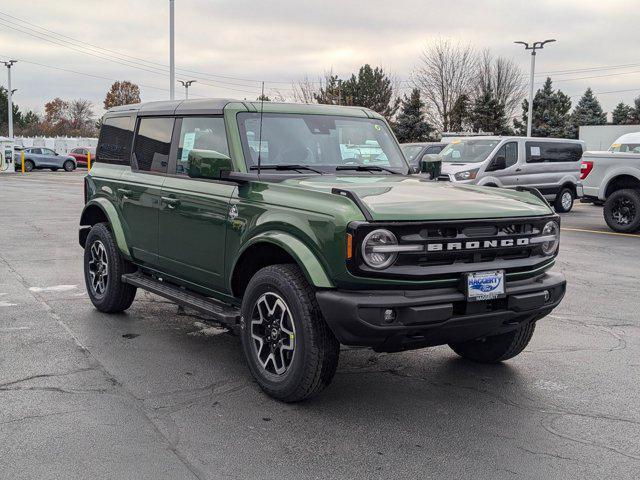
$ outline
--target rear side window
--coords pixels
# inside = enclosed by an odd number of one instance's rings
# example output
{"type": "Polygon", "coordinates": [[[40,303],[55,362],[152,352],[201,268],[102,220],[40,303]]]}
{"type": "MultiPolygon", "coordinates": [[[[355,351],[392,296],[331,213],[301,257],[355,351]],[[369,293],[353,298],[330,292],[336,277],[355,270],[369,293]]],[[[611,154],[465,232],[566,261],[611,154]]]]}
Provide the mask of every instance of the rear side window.
{"type": "Polygon", "coordinates": [[[166,117],[143,117],[140,121],[134,144],[133,168],[142,171],[158,173],[167,173],[167,168],[173,130],[174,119],[166,117]]]}
{"type": "Polygon", "coordinates": [[[99,140],[96,153],[96,161],[106,163],[125,165],[130,165],[131,148],[133,137],[133,117],[129,116],[122,116],[118,117],[109,117],[104,119],[101,127],[99,140]]]}
{"type": "Polygon", "coordinates": [[[32,148],[27,151],[28,153],[37,154],[41,154],[41,149],[39,148],[32,148]]]}
{"type": "Polygon", "coordinates": [[[526,142],[526,163],[532,163],[555,162],[576,162],[581,159],[583,151],[581,145],[576,143],[548,142],[526,142]]]}
{"type": "Polygon", "coordinates": [[[429,146],[426,152],[428,154],[437,154],[441,152],[444,147],[442,146],[431,146],[430,148],[429,146]]]}

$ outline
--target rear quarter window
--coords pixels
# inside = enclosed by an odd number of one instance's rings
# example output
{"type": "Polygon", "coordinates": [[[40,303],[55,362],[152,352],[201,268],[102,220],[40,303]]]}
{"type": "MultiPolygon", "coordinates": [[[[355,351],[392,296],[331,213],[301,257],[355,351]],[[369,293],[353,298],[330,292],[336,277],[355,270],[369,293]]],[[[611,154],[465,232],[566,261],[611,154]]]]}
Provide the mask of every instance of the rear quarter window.
{"type": "Polygon", "coordinates": [[[107,163],[123,165],[130,165],[130,160],[133,137],[133,126],[134,122],[132,116],[118,116],[105,118],[102,123],[98,145],[96,151],[96,161],[103,163],[107,163]]]}
{"type": "Polygon", "coordinates": [[[583,152],[582,145],[577,143],[549,142],[525,142],[526,154],[526,163],[533,163],[556,162],[576,162],[580,160],[583,152]]]}

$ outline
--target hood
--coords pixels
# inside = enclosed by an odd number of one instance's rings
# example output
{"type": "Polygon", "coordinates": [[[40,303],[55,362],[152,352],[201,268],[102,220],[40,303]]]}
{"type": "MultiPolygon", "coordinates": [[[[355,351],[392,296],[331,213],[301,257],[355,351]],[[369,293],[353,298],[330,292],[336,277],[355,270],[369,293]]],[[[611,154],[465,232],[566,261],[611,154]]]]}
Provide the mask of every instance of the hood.
{"type": "Polygon", "coordinates": [[[374,220],[396,221],[437,220],[496,218],[544,215],[552,213],[547,204],[533,194],[498,188],[430,181],[417,176],[384,175],[352,176],[340,176],[327,175],[308,178],[299,178],[283,180],[282,185],[325,192],[330,194],[333,188],[349,190],[358,196],[370,213],[374,220]]]}
{"type": "Polygon", "coordinates": [[[445,174],[453,174],[464,171],[479,168],[483,165],[483,162],[470,162],[466,163],[462,162],[442,162],[442,167],[441,171],[445,174]]]}

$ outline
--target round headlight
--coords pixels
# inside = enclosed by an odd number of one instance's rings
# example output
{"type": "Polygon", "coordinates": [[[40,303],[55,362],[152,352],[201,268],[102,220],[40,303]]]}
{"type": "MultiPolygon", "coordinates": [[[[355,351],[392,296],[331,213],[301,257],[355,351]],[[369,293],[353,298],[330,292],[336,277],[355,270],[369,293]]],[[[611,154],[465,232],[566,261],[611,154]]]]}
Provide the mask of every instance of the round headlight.
{"type": "Polygon", "coordinates": [[[384,269],[391,265],[397,258],[397,252],[385,252],[385,247],[394,246],[398,244],[396,236],[391,232],[385,229],[378,229],[369,233],[364,239],[362,246],[362,254],[364,262],[370,267],[376,269],[384,269]]]}
{"type": "Polygon", "coordinates": [[[541,236],[546,237],[554,237],[553,240],[549,240],[541,243],[542,252],[546,255],[550,255],[554,254],[557,250],[559,245],[560,237],[560,229],[558,224],[554,221],[548,221],[542,229],[541,236]]]}

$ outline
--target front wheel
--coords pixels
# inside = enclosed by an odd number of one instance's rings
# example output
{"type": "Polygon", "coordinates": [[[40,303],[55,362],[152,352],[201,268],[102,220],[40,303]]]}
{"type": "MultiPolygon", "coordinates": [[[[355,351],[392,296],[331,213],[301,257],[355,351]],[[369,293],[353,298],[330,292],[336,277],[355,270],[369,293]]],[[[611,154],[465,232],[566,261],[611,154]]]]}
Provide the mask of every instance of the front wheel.
{"type": "Polygon", "coordinates": [[[116,313],[124,311],[131,306],[136,294],[136,288],[121,281],[122,274],[134,272],[135,267],[125,260],[118,249],[114,236],[105,223],[98,223],[91,228],[86,240],[84,256],[84,269],[86,289],[91,301],[98,310],[107,313],[116,313]]]}
{"type": "Polygon", "coordinates": [[[244,352],[251,372],[261,388],[269,395],[285,402],[295,402],[312,397],[329,385],[335,373],[339,357],[339,343],[323,319],[315,297],[315,292],[296,265],[274,265],[263,268],[254,275],[246,289],[242,305],[241,334],[244,352]]]}
{"type": "Polygon", "coordinates": [[[555,210],[560,213],[568,213],[572,209],[574,202],[574,196],[573,191],[569,188],[563,188],[556,197],[554,204],[555,210]]]}
{"type": "Polygon", "coordinates": [[[73,161],[69,160],[68,160],[64,162],[63,167],[65,171],[70,172],[74,170],[75,168],[73,161]]]}
{"type": "Polygon", "coordinates": [[[525,349],[531,339],[535,329],[535,322],[528,322],[514,331],[481,339],[474,340],[449,344],[453,351],[462,357],[469,360],[480,363],[497,363],[515,357],[525,349]]]}
{"type": "Polygon", "coordinates": [[[605,202],[603,211],[605,220],[608,225],[613,231],[625,233],[634,232],[640,229],[640,191],[632,189],[622,189],[616,191],[608,197],[605,202]]]}

